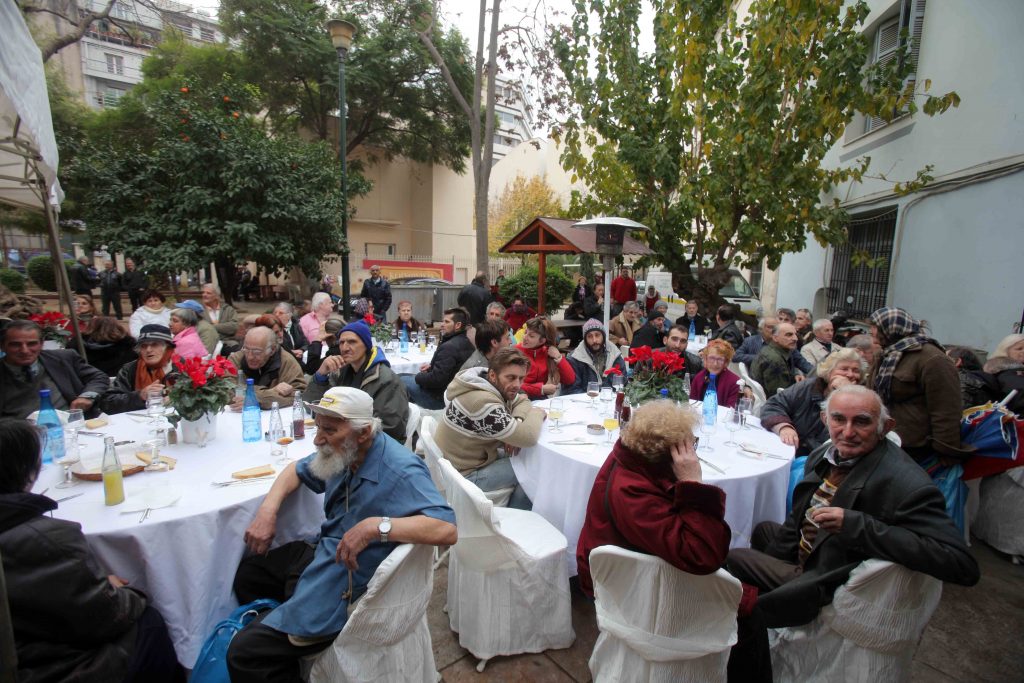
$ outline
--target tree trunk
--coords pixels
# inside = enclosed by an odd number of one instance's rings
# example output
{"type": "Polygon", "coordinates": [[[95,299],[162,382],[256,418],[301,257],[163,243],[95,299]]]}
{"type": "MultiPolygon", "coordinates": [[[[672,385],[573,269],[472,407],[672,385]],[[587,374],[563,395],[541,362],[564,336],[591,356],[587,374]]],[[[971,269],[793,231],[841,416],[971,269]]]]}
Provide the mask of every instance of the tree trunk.
{"type": "Polygon", "coordinates": [[[233,306],[234,302],[233,299],[237,284],[236,270],[234,264],[224,260],[218,260],[216,263],[217,275],[220,285],[222,299],[228,304],[233,306]]]}

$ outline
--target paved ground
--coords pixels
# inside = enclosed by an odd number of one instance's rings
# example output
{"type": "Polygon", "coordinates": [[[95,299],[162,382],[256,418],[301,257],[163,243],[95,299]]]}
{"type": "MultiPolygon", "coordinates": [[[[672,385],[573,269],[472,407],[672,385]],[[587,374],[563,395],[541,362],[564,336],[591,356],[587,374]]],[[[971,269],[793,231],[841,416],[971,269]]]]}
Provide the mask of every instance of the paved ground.
{"type": "MultiPolygon", "coordinates": [[[[982,568],[982,580],[973,589],[945,584],[941,603],[924,634],[914,660],[912,683],[986,682],[999,683],[1024,680],[1024,566],[1013,565],[1007,558],[976,540],[971,547],[982,568]]],[[[596,620],[593,605],[575,595],[573,601],[573,623],[576,633],[576,643],[566,650],[491,659],[482,675],[475,670],[478,660],[458,645],[457,635],[450,630],[447,615],[442,611],[447,589],[447,567],[443,566],[435,573],[435,589],[428,615],[436,663],[446,682],[474,681],[515,682],[582,682],[591,681],[587,661],[597,636],[596,620]]]]}

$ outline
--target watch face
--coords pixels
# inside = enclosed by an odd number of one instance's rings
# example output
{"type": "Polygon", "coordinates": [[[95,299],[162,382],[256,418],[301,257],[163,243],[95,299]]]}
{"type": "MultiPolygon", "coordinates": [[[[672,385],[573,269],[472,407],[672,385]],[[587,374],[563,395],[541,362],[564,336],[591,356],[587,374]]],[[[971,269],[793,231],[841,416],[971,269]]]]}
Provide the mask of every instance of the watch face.
{"type": "Polygon", "coordinates": [[[384,534],[391,532],[392,524],[390,520],[383,520],[379,525],[378,529],[380,533],[386,533],[384,534]]]}

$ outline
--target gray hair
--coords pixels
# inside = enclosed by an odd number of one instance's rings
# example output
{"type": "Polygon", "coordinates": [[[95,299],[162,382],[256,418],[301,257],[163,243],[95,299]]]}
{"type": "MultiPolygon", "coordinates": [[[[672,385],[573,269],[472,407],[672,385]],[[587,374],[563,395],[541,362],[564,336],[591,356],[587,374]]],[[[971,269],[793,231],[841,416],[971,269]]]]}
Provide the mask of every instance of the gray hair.
{"type": "Polygon", "coordinates": [[[635,301],[627,301],[623,306],[623,311],[632,310],[639,310],[639,304],[635,301]]]}
{"type": "Polygon", "coordinates": [[[170,315],[177,318],[182,323],[190,327],[195,327],[198,323],[199,318],[196,312],[187,308],[176,308],[171,310],[170,315]]]}
{"type": "Polygon", "coordinates": [[[329,294],[325,292],[317,292],[313,294],[311,302],[311,306],[314,310],[319,307],[322,303],[331,301],[331,298],[329,294]]]}
{"type": "Polygon", "coordinates": [[[276,333],[272,328],[260,326],[254,326],[246,332],[245,337],[255,333],[262,335],[266,338],[266,348],[272,353],[277,349],[278,341],[276,333]]]}
{"type": "Polygon", "coordinates": [[[280,302],[274,307],[273,311],[284,310],[291,317],[294,313],[294,308],[291,303],[285,302],[280,302]]]}
{"type": "Polygon", "coordinates": [[[499,311],[500,315],[504,315],[506,310],[504,306],[500,303],[495,301],[490,303],[485,310],[488,312],[494,309],[499,311]]]}
{"type": "Polygon", "coordinates": [[[867,364],[861,355],[856,349],[850,348],[842,348],[831,353],[816,366],[816,373],[818,377],[827,380],[829,375],[838,363],[843,362],[857,362],[860,374],[860,379],[863,383],[867,370],[867,364]]]}
{"type": "Polygon", "coordinates": [[[796,312],[799,313],[806,313],[810,318],[811,314],[811,310],[807,308],[798,308],[796,312]]]}
{"type": "Polygon", "coordinates": [[[221,290],[217,284],[211,283],[205,283],[202,288],[204,289],[209,288],[211,292],[220,297],[221,295],[221,290]]]}
{"type": "Polygon", "coordinates": [[[827,318],[821,318],[813,322],[812,329],[816,332],[823,328],[827,324],[831,324],[831,320],[827,318]]]}
{"type": "Polygon", "coordinates": [[[375,437],[382,429],[382,420],[378,417],[373,417],[369,418],[346,418],[351,426],[352,428],[360,430],[368,426],[371,427],[370,436],[375,437]]]}
{"type": "Polygon", "coordinates": [[[890,420],[891,416],[881,397],[874,391],[861,385],[853,384],[848,384],[840,387],[830,393],[823,404],[823,411],[826,416],[830,414],[831,402],[838,395],[852,394],[858,396],[871,398],[878,410],[879,420],[876,428],[879,436],[882,436],[885,432],[885,425],[890,420]]]}
{"type": "Polygon", "coordinates": [[[846,348],[855,349],[868,350],[873,348],[873,340],[870,334],[859,334],[852,337],[847,341],[846,348]]]}

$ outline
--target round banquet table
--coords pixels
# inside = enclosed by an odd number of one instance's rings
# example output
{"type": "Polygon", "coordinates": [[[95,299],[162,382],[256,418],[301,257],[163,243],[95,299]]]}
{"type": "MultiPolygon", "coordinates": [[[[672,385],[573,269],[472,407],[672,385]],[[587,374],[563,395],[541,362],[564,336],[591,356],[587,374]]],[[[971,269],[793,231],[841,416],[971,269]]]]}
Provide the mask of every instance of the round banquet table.
{"type": "MultiPolygon", "coordinates": [[[[576,547],[584,521],[587,504],[598,472],[610,453],[611,445],[605,443],[605,435],[598,436],[587,434],[587,423],[600,423],[610,405],[599,401],[593,410],[586,395],[566,396],[566,411],[560,433],[552,433],[550,419],[545,422],[538,444],[521,450],[511,461],[518,480],[533,503],[533,509],[563,532],[567,539],[568,567],[571,577],[576,574],[576,547]],[[565,443],[579,439],[576,444],[565,443]]],[[[736,432],[735,441],[776,457],[758,456],[725,444],[732,435],[721,422],[727,409],[720,407],[718,426],[712,435],[699,434],[702,446],[709,441],[713,450],[699,449],[698,456],[723,470],[723,475],[702,462],[703,482],[721,487],[726,493],[725,517],[732,530],[732,547],[747,547],[753,526],[763,521],[784,522],[790,467],[795,448],[786,445],[773,433],[763,429],[756,423],[736,432]]],[[[537,401],[533,404],[546,409],[551,401],[537,401]]],[[[699,402],[691,401],[692,406],[699,407],[699,402]]]]}
{"type": "MultiPolygon", "coordinates": [[[[395,374],[417,374],[423,364],[431,362],[436,347],[428,345],[426,353],[420,353],[417,344],[410,344],[409,351],[405,353],[400,353],[396,342],[393,349],[390,344],[385,349],[385,355],[392,369],[395,374]]],[[[326,356],[326,348],[323,348],[321,357],[326,356]]],[[[303,362],[307,362],[308,352],[303,357],[303,362]]]]}
{"type": "MultiPolygon", "coordinates": [[[[217,435],[204,449],[181,443],[161,448],[161,454],[177,459],[175,470],[160,472],[145,471],[124,478],[125,503],[106,507],[102,482],[82,481],[70,489],[55,488],[63,473],[59,465],[45,465],[33,489],[55,499],[83,494],[59,504],[52,516],[79,523],[93,552],[107,571],[130,580],[130,585],[144,591],[165,619],[180,662],[191,669],[207,635],[237,604],[232,592],[232,579],[245,551],[243,536],[273,479],[213,488],[212,482],[232,481],[231,472],[270,463],[278,473],[283,467],[273,463],[268,442],[245,443],[242,439],[241,414],[225,411],[218,416],[217,435]],[[172,500],[181,495],[171,506],[152,509],[145,521],[141,521],[148,500],[172,500]]],[[[279,512],[275,544],[317,536],[323,518],[323,498],[301,485],[279,512]]],[[[138,443],[117,447],[122,460],[133,460],[134,446],[154,437],[147,417],[128,414],[109,416],[109,425],[93,431],[138,443]]],[[[83,469],[99,468],[103,450],[103,438],[80,435],[83,469]]],[[[295,460],[313,451],[311,430],[308,426],[305,440],[292,443],[287,454],[295,460]]],[[[262,426],[266,427],[270,416],[264,411],[262,426]]]]}

